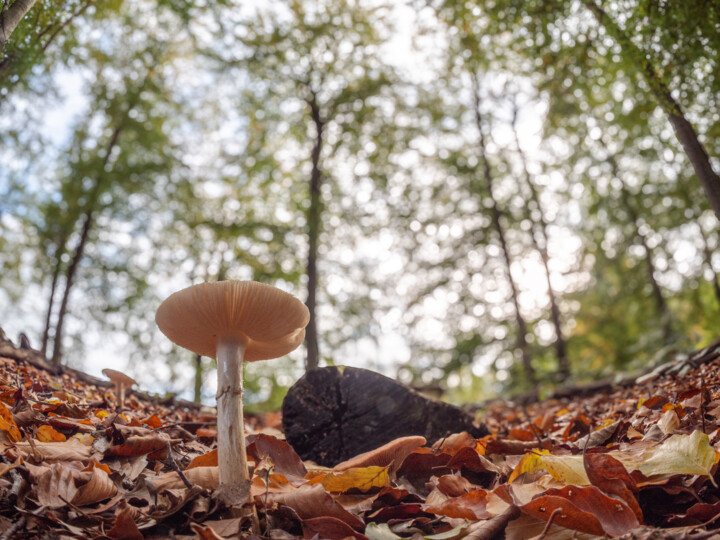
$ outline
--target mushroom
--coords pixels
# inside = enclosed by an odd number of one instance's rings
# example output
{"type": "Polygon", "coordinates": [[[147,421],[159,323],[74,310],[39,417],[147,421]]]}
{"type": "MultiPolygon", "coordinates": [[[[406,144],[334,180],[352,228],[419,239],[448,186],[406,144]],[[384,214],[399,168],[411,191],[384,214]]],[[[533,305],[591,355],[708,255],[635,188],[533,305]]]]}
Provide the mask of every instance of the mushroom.
{"type": "Polygon", "coordinates": [[[217,359],[217,411],[219,481],[221,485],[239,484],[249,479],[245,442],[242,402],[243,385],[242,374],[243,361],[255,361],[276,358],[292,351],[302,343],[309,320],[308,308],[293,296],[272,286],[252,281],[222,281],[195,285],[172,294],[158,307],[156,321],[160,329],[171,341],[197,354],[217,359]]]}
{"type": "Polygon", "coordinates": [[[137,382],[132,378],[119,371],[107,368],[102,370],[102,373],[109,378],[111,382],[115,384],[115,391],[118,401],[118,407],[122,408],[124,404],[125,392],[126,388],[131,388],[137,382]]]}

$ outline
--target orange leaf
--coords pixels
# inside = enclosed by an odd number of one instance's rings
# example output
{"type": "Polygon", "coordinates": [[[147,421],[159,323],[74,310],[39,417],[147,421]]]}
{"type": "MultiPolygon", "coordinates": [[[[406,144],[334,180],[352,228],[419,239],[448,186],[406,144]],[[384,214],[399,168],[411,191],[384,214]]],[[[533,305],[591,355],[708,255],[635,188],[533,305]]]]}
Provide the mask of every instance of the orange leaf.
{"type": "Polygon", "coordinates": [[[109,467],[105,464],[98,463],[95,459],[91,459],[88,465],[85,469],[83,469],[84,472],[89,471],[91,471],[95,468],[99,468],[106,472],[108,474],[112,474],[112,472],[109,467]]]}
{"type": "Polygon", "coordinates": [[[154,413],[154,414],[147,418],[141,421],[145,424],[155,429],[160,427],[163,426],[163,421],[159,418],[157,414],[154,413]]]}
{"type": "Polygon", "coordinates": [[[66,436],[58,432],[49,425],[43,425],[38,428],[37,433],[37,437],[39,441],[46,442],[63,442],[67,440],[66,436]]]}
{"type": "Polygon", "coordinates": [[[217,449],[215,449],[202,455],[196,457],[192,459],[186,470],[192,469],[198,467],[218,467],[218,462],[217,449]]]}
{"type": "Polygon", "coordinates": [[[5,431],[11,440],[16,442],[21,440],[22,436],[12,416],[12,413],[4,403],[0,401],[0,431],[5,431]]]}
{"type": "Polygon", "coordinates": [[[217,436],[217,431],[216,429],[204,428],[199,428],[196,432],[197,437],[216,438],[217,436]]]}

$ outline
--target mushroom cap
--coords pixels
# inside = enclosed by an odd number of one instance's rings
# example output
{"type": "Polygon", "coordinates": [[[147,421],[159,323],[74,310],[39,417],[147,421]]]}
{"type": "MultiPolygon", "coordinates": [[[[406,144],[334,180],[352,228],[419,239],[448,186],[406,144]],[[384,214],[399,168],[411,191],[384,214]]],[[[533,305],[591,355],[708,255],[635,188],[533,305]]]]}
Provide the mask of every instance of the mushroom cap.
{"type": "Polygon", "coordinates": [[[137,383],[134,379],[119,371],[108,368],[102,370],[102,373],[110,379],[110,381],[116,384],[121,384],[129,387],[137,383]]]}
{"type": "Polygon", "coordinates": [[[156,312],[156,322],[161,331],[173,342],[200,355],[215,358],[217,337],[234,338],[245,344],[244,361],[254,361],[275,358],[289,353],[301,344],[305,336],[305,329],[310,317],[308,308],[297,298],[270,285],[251,281],[222,281],[195,285],[171,294],[161,305],[156,312]]]}

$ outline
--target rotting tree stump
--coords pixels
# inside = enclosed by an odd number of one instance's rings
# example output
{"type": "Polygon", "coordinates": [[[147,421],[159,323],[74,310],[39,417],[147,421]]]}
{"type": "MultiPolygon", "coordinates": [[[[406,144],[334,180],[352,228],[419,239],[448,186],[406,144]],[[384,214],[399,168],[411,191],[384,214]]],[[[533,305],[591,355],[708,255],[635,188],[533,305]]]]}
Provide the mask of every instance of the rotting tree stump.
{"type": "Polygon", "coordinates": [[[399,437],[411,435],[423,435],[430,444],[450,434],[465,431],[478,438],[489,433],[485,426],[474,421],[473,417],[458,407],[427,397],[387,377],[365,369],[349,367],[325,367],[309,371],[289,389],[282,406],[282,422],[286,438],[303,460],[311,460],[321,465],[332,466],[356,455],[376,448],[399,437]]]}

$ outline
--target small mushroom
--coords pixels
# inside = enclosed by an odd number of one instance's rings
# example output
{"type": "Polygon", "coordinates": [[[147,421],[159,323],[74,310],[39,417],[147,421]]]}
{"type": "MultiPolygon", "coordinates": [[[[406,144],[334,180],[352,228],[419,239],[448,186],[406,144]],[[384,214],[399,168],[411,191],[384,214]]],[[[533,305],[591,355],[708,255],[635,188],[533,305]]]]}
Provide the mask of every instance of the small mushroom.
{"type": "Polygon", "coordinates": [[[107,368],[101,372],[106,376],[115,384],[115,391],[118,401],[118,408],[122,408],[124,406],[125,394],[125,390],[136,384],[136,381],[132,378],[119,371],[107,368]]]}
{"type": "Polygon", "coordinates": [[[252,281],[223,281],[195,285],[172,294],[159,307],[155,317],[158,327],[171,341],[197,354],[217,359],[217,411],[219,481],[221,485],[239,484],[249,479],[245,442],[242,403],[243,384],[242,375],[243,361],[254,361],[276,358],[292,351],[302,343],[309,320],[309,312],[306,306],[293,296],[272,286],[252,281]]]}

